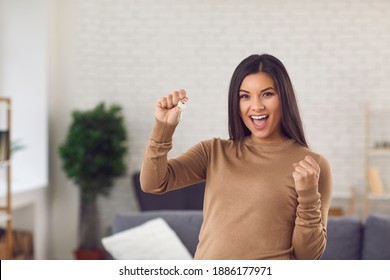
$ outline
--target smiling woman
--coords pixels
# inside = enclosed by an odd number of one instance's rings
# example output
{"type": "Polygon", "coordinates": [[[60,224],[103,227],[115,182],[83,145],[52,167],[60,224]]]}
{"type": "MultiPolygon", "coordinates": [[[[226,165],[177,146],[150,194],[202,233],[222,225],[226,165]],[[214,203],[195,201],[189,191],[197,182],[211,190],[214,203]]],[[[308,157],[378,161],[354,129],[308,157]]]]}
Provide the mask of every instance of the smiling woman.
{"type": "Polygon", "coordinates": [[[206,181],[202,223],[195,259],[319,259],[325,249],[327,220],[332,190],[331,170],[328,161],[321,155],[309,149],[306,142],[292,84],[286,70],[281,62],[272,55],[252,55],[242,61],[234,71],[229,88],[229,129],[230,139],[226,140],[215,138],[201,142],[176,158],[168,160],[167,155],[172,146],[172,137],[178,122],[181,110],[179,104],[188,98],[185,90],[178,90],[159,99],[155,107],[156,122],[145,151],[140,180],[143,191],[154,193],[163,193],[197,183],[201,181],[206,181]]]}
{"type": "Polygon", "coordinates": [[[240,116],[246,126],[250,131],[252,140],[259,142],[276,142],[286,140],[286,137],[281,129],[281,107],[279,95],[275,88],[273,80],[269,75],[263,72],[259,72],[259,73],[247,75],[242,82],[240,90],[240,100],[239,104],[240,112],[240,116]]]}
{"type": "MultiPolygon", "coordinates": [[[[269,110],[273,111],[268,127],[268,132],[273,131],[281,138],[285,137],[294,139],[298,143],[307,147],[297,103],[293,87],[287,71],[281,61],[270,55],[264,54],[262,55],[252,55],[242,61],[233,74],[231,81],[229,92],[229,129],[230,139],[240,142],[242,142],[245,137],[250,136],[254,141],[259,141],[259,138],[256,140],[251,129],[252,126],[245,115],[257,117],[261,113],[269,118],[269,110]],[[243,112],[244,109],[251,110],[251,112],[243,112]],[[249,100],[252,102],[243,102],[249,100]]],[[[268,140],[263,137],[259,137],[264,141],[268,140]]]]}

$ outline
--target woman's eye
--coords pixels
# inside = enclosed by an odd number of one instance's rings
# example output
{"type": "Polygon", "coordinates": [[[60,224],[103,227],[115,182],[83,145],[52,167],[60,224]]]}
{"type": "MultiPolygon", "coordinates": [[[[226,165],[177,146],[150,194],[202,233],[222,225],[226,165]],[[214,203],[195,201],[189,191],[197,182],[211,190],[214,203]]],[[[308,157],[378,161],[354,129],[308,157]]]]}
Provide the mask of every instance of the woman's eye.
{"type": "Polygon", "coordinates": [[[240,94],[240,99],[248,99],[249,97],[250,96],[246,94],[242,94],[241,96],[240,94]]]}
{"type": "Polygon", "coordinates": [[[271,96],[274,94],[271,92],[266,92],[262,94],[264,95],[262,96],[267,97],[271,96]]]}

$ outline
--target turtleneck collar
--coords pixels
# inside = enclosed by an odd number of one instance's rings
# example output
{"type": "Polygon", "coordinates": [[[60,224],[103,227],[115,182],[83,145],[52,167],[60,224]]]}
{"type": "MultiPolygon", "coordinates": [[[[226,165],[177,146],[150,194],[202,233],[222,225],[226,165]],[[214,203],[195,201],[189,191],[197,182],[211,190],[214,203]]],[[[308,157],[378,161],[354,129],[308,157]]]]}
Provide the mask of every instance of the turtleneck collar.
{"type": "Polygon", "coordinates": [[[245,138],[244,143],[245,146],[259,148],[265,150],[280,150],[288,147],[295,143],[297,142],[293,139],[288,139],[273,143],[267,143],[257,142],[250,138],[252,137],[249,136],[245,138]]]}

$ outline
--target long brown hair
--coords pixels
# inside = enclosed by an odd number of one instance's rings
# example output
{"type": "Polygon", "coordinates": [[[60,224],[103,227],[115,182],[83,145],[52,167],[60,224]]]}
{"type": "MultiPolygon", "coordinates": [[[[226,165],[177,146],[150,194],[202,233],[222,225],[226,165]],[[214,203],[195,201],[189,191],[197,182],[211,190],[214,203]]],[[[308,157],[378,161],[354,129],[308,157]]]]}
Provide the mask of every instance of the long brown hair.
{"type": "Polygon", "coordinates": [[[294,140],[301,145],[308,147],[305,137],[296,99],[294,90],[290,79],[286,69],[280,60],[271,55],[265,54],[260,55],[251,55],[243,60],[236,68],[232,76],[229,89],[228,103],[229,133],[230,139],[238,143],[242,143],[245,137],[250,135],[251,133],[242,120],[239,111],[239,89],[244,78],[248,75],[263,72],[267,73],[273,80],[280,97],[282,110],[281,127],[283,133],[288,137],[294,140]]]}

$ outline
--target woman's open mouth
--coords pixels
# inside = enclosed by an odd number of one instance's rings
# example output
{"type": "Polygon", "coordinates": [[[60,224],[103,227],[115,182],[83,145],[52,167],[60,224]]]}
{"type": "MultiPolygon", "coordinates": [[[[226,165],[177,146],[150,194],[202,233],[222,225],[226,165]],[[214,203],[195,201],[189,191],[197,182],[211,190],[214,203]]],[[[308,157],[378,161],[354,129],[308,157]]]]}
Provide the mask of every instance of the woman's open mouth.
{"type": "Polygon", "coordinates": [[[250,116],[251,119],[253,124],[256,129],[264,129],[266,127],[267,121],[269,117],[268,113],[263,115],[254,115],[250,116]]]}

